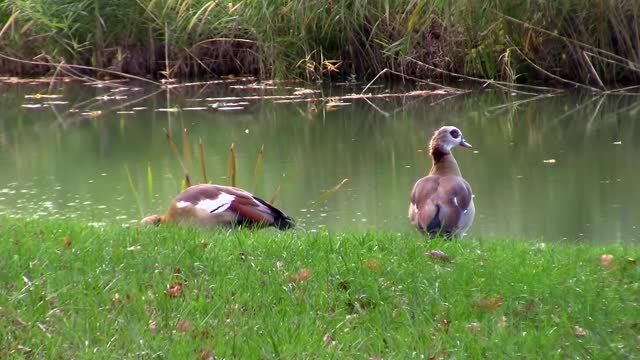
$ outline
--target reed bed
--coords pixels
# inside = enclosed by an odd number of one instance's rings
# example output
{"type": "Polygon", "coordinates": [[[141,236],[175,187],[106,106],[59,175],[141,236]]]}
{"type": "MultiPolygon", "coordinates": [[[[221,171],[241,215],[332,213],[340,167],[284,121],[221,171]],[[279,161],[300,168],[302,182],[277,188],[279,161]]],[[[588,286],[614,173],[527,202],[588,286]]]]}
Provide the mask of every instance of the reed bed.
{"type": "Polygon", "coordinates": [[[386,69],[403,75],[441,80],[451,78],[450,73],[509,82],[551,81],[600,89],[609,84],[638,81],[640,76],[640,6],[634,1],[617,0],[509,2],[456,0],[452,1],[400,0],[356,1],[282,0],[267,1],[151,0],[60,0],[53,6],[46,0],[15,0],[0,5],[0,68],[3,72],[24,75],[43,75],[72,64],[135,75],[159,78],[252,75],[264,78],[299,78],[310,80],[340,78],[370,78],[386,69]]]}

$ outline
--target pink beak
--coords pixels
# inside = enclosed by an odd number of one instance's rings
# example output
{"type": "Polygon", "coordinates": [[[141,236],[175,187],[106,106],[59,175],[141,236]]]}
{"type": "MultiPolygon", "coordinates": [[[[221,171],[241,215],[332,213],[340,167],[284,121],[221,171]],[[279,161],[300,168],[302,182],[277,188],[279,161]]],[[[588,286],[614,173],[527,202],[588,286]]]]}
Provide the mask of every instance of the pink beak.
{"type": "Polygon", "coordinates": [[[472,148],[472,145],[467,142],[463,139],[462,139],[460,143],[460,146],[468,148],[472,148]]]}

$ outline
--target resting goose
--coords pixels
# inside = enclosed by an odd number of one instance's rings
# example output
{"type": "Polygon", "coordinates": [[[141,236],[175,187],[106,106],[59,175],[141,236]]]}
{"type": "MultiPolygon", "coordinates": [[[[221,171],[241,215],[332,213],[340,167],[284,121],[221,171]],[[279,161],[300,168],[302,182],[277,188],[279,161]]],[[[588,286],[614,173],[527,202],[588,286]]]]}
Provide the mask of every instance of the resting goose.
{"type": "Polygon", "coordinates": [[[152,215],[144,218],[140,223],[156,225],[162,223],[193,224],[205,227],[228,226],[239,226],[246,225],[256,227],[266,227],[273,226],[283,231],[294,226],[293,220],[281,211],[263,200],[240,188],[208,184],[200,184],[188,188],[175,197],[165,216],[152,215]]]}
{"type": "Polygon", "coordinates": [[[473,221],[475,211],[473,201],[471,187],[462,176],[457,163],[451,152],[452,148],[459,145],[468,148],[473,147],[465,141],[460,130],[452,126],[444,126],[435,132],[430,142],[429,149],[433,164],[428,175],[418,180],[413,187],[409,209],[409,219],[418,229],[427,232],[430,236],[441,235],[446,237],[461,236],[468,230],[473,221]]]}

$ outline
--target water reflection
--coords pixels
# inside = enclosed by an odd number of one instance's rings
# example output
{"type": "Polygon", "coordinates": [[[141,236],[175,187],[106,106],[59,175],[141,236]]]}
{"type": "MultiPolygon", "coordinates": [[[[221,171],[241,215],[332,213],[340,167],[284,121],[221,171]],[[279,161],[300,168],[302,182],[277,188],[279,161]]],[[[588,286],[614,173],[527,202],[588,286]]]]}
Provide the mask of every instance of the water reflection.
{"type": "MultiPolygon", "coordinates": [[[[444,124],[459,126],[475,148],[454,150],[462,171],[474,188],[477,216],[469,235],[477,237],[523,237],[555,240],[565,238],[603,242],[636,240],[640,234],[633,201],[640,199],[639,172],[636,159],[640,154],[639,133],[635,120],[640,113],[640,106],[635,97],[599,96],[589,93],[571,93],[560,96],[533,97],[483,89],[449,98],[443,96],[346,101],[351,105],[329,107],[317,102],[282,103],[271,100],[233,101],[243,109],[219,110],[211,98],[263,94],[275,95],[290,94],[292,89],[249,89],[221,87],[191,88],[153,94],[146,89],[118,90],[69,83],[54,92],[70,103],[51,104],[38,108],[21,107],[23,103],[35,102],[24,95],[46,93],[48,85],[2,85],[0,124],[0,216],[78,217],[94,222],[130,222],[144,214],[163,211],[180,187],[181,167],[165,142],[164,128],[180,140],[182,126],[188,128],[193,154],[197,159],[197,138],[205,144],[209,177],[219,183],[226,183],[228,145],[234,142],[238,158],[238,184],[267,199],[280,187],[281,191],[276,204],[298,220],[302,228],[343,230],[375,228],[392,231],[413,231],[406,218],[409,191],[415,180],[426,173],[430,165],[425,143],[434,130],[444,124]],[[345,177],[351,182],[321,207],[311,208],[310,201],[345,177]],[[264,143],[266,153],[262,174],[254,188],[253,172],[257,153],[264,143]],[[132,174],[137,199],[128,182],[125,164],[132,174]],[[148,168],[153,174],[152,190],[148,184],[148,168]]],[[[321,89],[324,97],[363,89],[335,86],[321,89]]],[[[193,178],[200,180],[198,164],[194,163],[193,178]]]]}

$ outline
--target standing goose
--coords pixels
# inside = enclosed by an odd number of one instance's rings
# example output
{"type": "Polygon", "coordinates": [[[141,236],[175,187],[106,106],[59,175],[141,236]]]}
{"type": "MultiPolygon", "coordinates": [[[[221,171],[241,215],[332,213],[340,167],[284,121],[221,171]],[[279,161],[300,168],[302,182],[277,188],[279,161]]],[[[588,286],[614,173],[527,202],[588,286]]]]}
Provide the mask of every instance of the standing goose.
{"type": "Polygon", "coordinates": [[[245,225],[259,228],[272,226],[281,230],[285,230],[294,226],[293,220],[281,211],[263,200],[240,188],[226,186],[206,184],[200,184],[188,188],[175,197],[165,216],[152,215],[144,218],[140,223],[156,225],[163,223],[192,224],[210,228],[218,226],[240,226],[245,225]]]}
{"type": "Polygon", "coordinates": [[[409,208],[409,219],[418,229],[426,232],[432,237],[439,234],[446,237],[461,236],[468,230],[473,221],[475,211],[473,201],[471,187],[462,176],[457,163],[451,152],[452,148],[458,145],[469,148],[473,146],[465,141],[460,130],[452,126],[444,126],[435,132],[430,142],[429,149],[433,164],[428,175],[418,180],[414,186],[411,195],[411,202],[409,208]]]}

